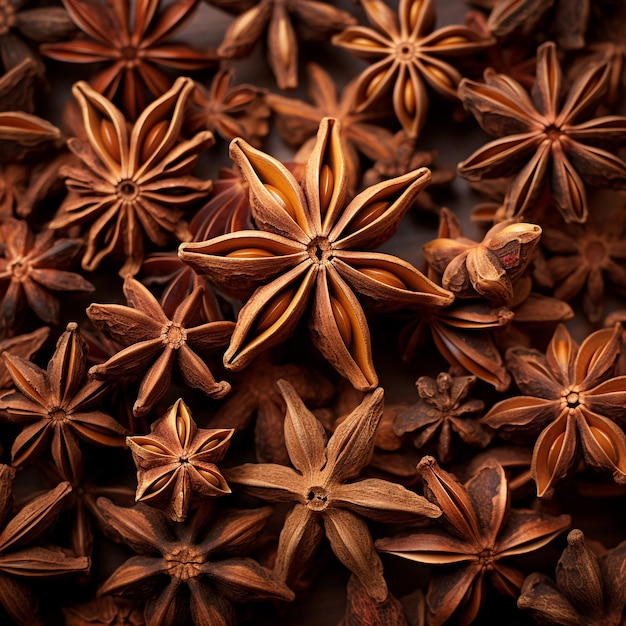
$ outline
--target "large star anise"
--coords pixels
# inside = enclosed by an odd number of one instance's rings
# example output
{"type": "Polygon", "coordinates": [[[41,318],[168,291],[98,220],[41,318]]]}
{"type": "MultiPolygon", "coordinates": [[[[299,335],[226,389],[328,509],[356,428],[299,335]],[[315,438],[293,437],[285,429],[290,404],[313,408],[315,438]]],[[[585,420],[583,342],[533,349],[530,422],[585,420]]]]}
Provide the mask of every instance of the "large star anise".
{"type": "Polygon", "coordinates": [[[93,366],[89,374],[100,379],[138,377],[142,380],[132,412],[138,416],[144,415],[167,393],[175,363],[186,384],[214,398],[220,398],[230,390],[230,385],[225,381],[216,381],[208,366],[198,353],[205,354],[227,343],[235,324],[229,321],[211,321],[199,324],[203,287],[198,287],[176,307],[170,316],[159,304],[155,297],[138,281],[130,277],[125,280],[123,290],[130,306],[93,304],[87,309],[87,314],[95,326],[126,347],[104,363],[93,366]]]}
{"type": "Polygon", "coordinates": [[[404,537],[380,539],[375,544],[377,549],[420,563],[447,567],[446,571],[437,571],[432,574],[427,595],[428,626],[440,626],[452,619],[454,623],[468,625],[475,619],[483,603],[486,579],[490,578],[499,593],[516,599],[525,577],[518,569],[506,563],[508,557],[532,552],[541,548],[569,526],[570,518],[567,514],[555,517],[528,510],[511,510],[506,477],[503,469],[497,462],[489,461],[464,484],[459,483],[455,476],[441,469],[433,457],[424,457],[418,466],[418,471],[424,482],[426,497],[442,509],[441,528],[427,529],[404,537]]]}
{"type": "Polygon", "coordinates": [[[462,75],[446,60],[452,57],[462,57],[484,49],[492,44],[494,40],[483,38],[479,33],[464,26],[453,25],[434,30],[435,20],[435,0],[400,0],[397,13],[381,0],[363,0],[362,5],[370,22],[376,26],[378,30],[360,26],[349,27],[332,39],[333,43],[364,59],[376,61],[358,77],[355,97],[359,103],[358,111],[363,111],[381,98],[393,91],[393,107],[396,115],[406,133],[413,138],[417,136],[425,123],[429,104],[427,85],[445,98],[456,99],[456,90],[462,75]]]}
{"type": "Polygon", "coordinates": [[[234,370],[243,368],[258,354],[289,337],[308,308],[311,312],[310,330],[313,342],[331,364],[361,390],[374,389],[378,379],[373,366],[368,326],[362,307],[355,294],[360,294],[366,302],[380,309],[438,307],[452,302],[452,295],[432,282],[409,264],[393,256],[368,251],[391,237],[415,196],[430,180],[430,172],[424,168],[366,189],[348,202],[346,182],[347,173],[337,120],[325,117],[320,126],[316,145],[308,161],[302,187],[284,165],[240,140],[231,143],[231,156],[241,168],[250,186],[253,217],[262,231],[241,231],[204,242],[182,244],[179,253],[181,258],[231,295],[251,297],[240,312],[230,345],[224,356],[225,367],[234,370]]]}
{"type": "Polygon", "coordinates": [[[357,576],[369,594],[378,601],[384,601],[388,592],[382,573],[382,565],[374,550],[370,533],[362,517],[383,521],[396,521],[420,516],[437,517],[440,510],[420,496],[395,483],[378,479],[365,479],[351,482],[367,464],[373,450],[375,433],[383,413],[383,392],[380,388],[365,397],[363,401],[337,428],[328,442],[322,425],[306,407],[291,385],[284,381],[277,381],[287,407],[284,427],[286,446],[294,468],[273,464],[247,464],[223,471],[227,479],[249,493],[270,501],[295,503],[287,517],[280,537],[275,568],[281,579],[291,581],[307,566],[325,534],[335,555],[357,576]]]}
{"type": "Polygon", "coordinates": [[[78,224],[90,224],[86,251],[82,260],[83,269],[93,270],[108,256],[122,248],[127,261],[120,271],[121,275],[135,274],[140,268],[144,255],[144,238],[148,237],[153,243],[164,246],[173,235],[182,240],[190,236],[186,223],[181,219],[186,208],[203,199],[211,188],[211,181],[198,179],[190,175],[201,151],[212,145],[214,138],[210,131],[200,132],[190,139],[180,139],[186,107],[195,85],[189,78],[179,78],[171,89],[145,109],[131,129],[122,113],[108,100],[83,82],[75,84],[72,91],[81,108],[86,139],[70,138],[68,146],[80,160],[79,164],[66,167],[61,171],[70,192],[50,224],[50,228],[64,228],[78,224]]]}
{"type": "Polygon", "coordinates": [[[272,511],[269,507],[254,510],[232,511],[218,515],[215,507],[201,508],[184,523],[173,523],[162,513],[143,504],[130,508],[118,507],[105,498],[99,498],[97,503],[107,530],[118,540],[127,544],[139,554],[127,560],[100,587],[98,594],[126,594],[147,599],[145,614],[147,626],[179,626],[192,623],[198,626],[234,624],[234,612],[231,603],[270,600],[293,600],[293,593],[267,569],[250,558],[241,556],[251,547],[272,511]]]}
{"type": "Polygon", "coordinates": [[[465,107],[472,112],[485,132],[500,138],[483,146],[457,167],[460,175],[472,181],[513,175],[504,203],[507,217],[521,216],[531,211],[545,187],[549,188],[557,208],[567,222],[585,222],[588,210],[585,184],[626,188],[626,163],[612,150],[626,141],[626,117],[614,116],[592,117],[606,91],[610,75],[610,67],[607,62],[592,65],[575,80],[563,99],[563,80],[555,44],[549,41],[538,48],[536,81],[530,94],[515,80],[489,70],[485,72],[485,84],[464,79],[459,86],[459,95],[465,107]]]}
{"type": "Polygon", "coordinates": [[[214,65],[217,59],[213,50],[195,50],[185,43],[169,43],[170,38],[193,16],[200,0],[178,0],[167,3],[156,0],[143,0],[135,4],[125,0],[108,0],[104,3],[87,0],[63,0],[63,4],[76,24],[87,36],[57,43],[41,45],[43,55],[62,61],[74,63],[103,63],[104,67],[93,76],[91,83],[96,91],[113,100],[118,91],[122,91],[121,100],[124,113],[134,121],[148,103],[147,92],[157,99],[171,87],[171,78],[159,66],[184,70],[196,70],[214,65]]]}
{"type": "Polygon", "coordinates": [[[507,366],[524,396],[515,396],[497,403],[481,420],[504,435],[519,438],[536,438],[531,468],[539,497],[550,497],[556,483],[572,472],[581,452],[588,466],[611,473],[615,481],[621,484],[626,483],[626,435],[619,424],[625,425],[623,406],[626,401],[626,376],[610,377],[619,354],[620,327],[600,330],[590,334],[580,346],[573,340],[565,327],[559,324],[547,349],[545,356],[536,350],[521,348],[512,348],[507,351],[507,366]]]}

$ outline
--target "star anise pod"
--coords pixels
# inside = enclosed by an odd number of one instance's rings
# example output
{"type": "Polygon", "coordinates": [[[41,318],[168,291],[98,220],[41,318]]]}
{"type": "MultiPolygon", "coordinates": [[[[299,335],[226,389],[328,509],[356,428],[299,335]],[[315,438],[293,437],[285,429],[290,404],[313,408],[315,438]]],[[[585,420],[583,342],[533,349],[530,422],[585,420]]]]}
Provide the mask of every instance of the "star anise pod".
{"type": "Polygon", "coordinates": [[[90,375],[104,380],[139,376],[142,380],[133,413],[138,416],[145,415],[167,392],[175,364],[185,383],[213,398],[221,398],[231,389],[226,381],[216,381],[208,366],[198,353],[205,355],[228,341],[235,324],[229,321],[211,321],[198,324],[203,289],[199,286],[168,315],[148,289],[138,281],[130,277],[125,280],[123,289],[129,306],[113,304],[91,304],[86,313],[94,325],[125,347],[107,361],[90,369],[90,375]]]}
{"type": "Polygon", "coordinates": [[[90,224],[86,250],[82,260],[83,269],[93,270],[108,256],[122,248],[126,259],[119,275],[136,274],[143,260],[145,238],[160,246],[167,244],[173,236],[186,240],[191,236],[182,217],[188,207],[204,199],[211,188],[211,181],[198,179],[190,175],[201,151],[213,145],[213,134],[204,130],[188,140],[180,138],[186,107],[195,86],[189,78],[178,78],[172,88],[144,110],[137,121],[130,128],[122,113],[108,100],[83,82],[75,84],[72,91],[81,108],[86,139],[70,138],[68,144],[80,163],[61,169],[70,193],[50,224],[51,228],[64,228],[78,224],[90,224]]]}
{"type": "MultiPolygon", "coordinates": [[[[30,333],[15,336],[11,338],[0,340],[0,354],[7,352],[26,360],[31,359],[48,338],[50,331],[49,327],[42,327],[30,333]]],[[[0,390],[6,390],[12,386],[12,379],[9,371],[2,360],[0,363],[0,390]]]]}
{"type": "Polygon", "coordinates": [[[346,589],[347,603],[345,615],[337,626],[408,626],[401,602],[390,593],[383,602],[377,602],[368,594],[366,588],[360,583],[358,578],[354,574],[350,576],[346,589]]]}
{"type": "Polygon", "coordinates": [[[461,25],[451,25],[435,30],[435,0],[400,0],[397,13],[381,0],[363,0],[362,5],[369,20],[378,30],[360,26],[350,26],[332,39],[333,43],[361,58],[376,61],[358,77],[355,99],[360,103],[357,111],[365,110],[392,92],[394,113],[405,131],[411,138],[417,137],[425,123],[429,104],[428,86],[441,96],[455,100],[457,87],[462,77],[459,71],[449,63],[447,59],[463,57],[487,48],[493,43],[493,39],[485,39],[475,31],[461,25]]]}
{"type": "Polygon", "coordinates": [[[459,86],[459,95],[464,105],[475,117],[485,132],[500,138],[483,146],[457,167],[460,175],[472,181],[513,175],[504,203],[507,217],[522,216],[529,212],[547,185],[557,207],[566,222],[586,222],[588,212],[586,185],[626,188],[626,164],[613,150],[626,141],[626,117],[616,116],[593,117],[594,112],[606,91],[611,69],[607,62],[594,65],[577,78],[563,98],[562,74],[554,42],[548,42],[538,48],[536,81],[530,95],[520,84],[506,76],[486,70],[483,84],[465,79],[459,86]]]}
{"type": "Polygon", "coordinates": [[[598,557],[587,544],[583,532],[576,528],[567,535],[568,545],[563,552],[556,569],[556,582],[541,573],[530,574],[524,582],[518,602],[518,607],[530,613],[537,623],[559,625],[583,625],[622,626],[624,622],[624,608],[626,604],[626,588],[623,583],[623,572],[626,565],[626,541],[598,557]]]}
{"type": "Polygon", "coordinates": [[[570,525],[570,517],[564,514],[556,517],[521,509],[510,509],[507,480],[503,468],[495,462],[488,462],[465,484],[460,483],[455,476],[441,469],[434,458],[425,456],[417,467],[424,484],[426,498],[442,508],[441,528],[426,529],[404,537],[379,539],[375,544],[377,549],[420,563],[448,568],[431,574],[427,597],[429,626],[440,626],[452,619],[456,623],[467,626],[475,619],[484,601],[486,579],[490,578],[497,592],[516,599],[525,577],[518,569],[506,562],[509,557],[533,552],[547,544],[570,525]]]}
{"type": "Polygon", "coordinates": [[[198,429],[183,399],[178,399],[164,416],[152,423],[150,435],[127,437],[127,442],[137,468],[137,488],[136,501],[141,501],[161,509],[173,520],[179,522],[184,522],[191,507],[198,504],[199,498],[222,496],[232,492],[215,464],[223,459],[235,429],[198,429]]]}
{"type": "Polygon", "coordinates": [[[2,252],[0,259],[0,288],[2,295],[1,309],[2,323],[9,329],[14,329],[18,320],[23,314],[27,307],[46,323],[57,323],[61,306],[56,292],[76,291],[83,292],[93,292],[95,287],[79,274],[68,271],[84,246],[81,239],[58,238],[55,232],[47,229],[35,235],[31,230],[26,221],[7,218],[0,223],[0,241],[2,252]]]}
{"type": "Polygon", "coordinates": [[[293,600],[294,594],[268,570],[250,558],[242,556],[252,545],[272,511],[269,507],[254,510],[230,511],[217,515],[215,506],[198,509],[185,523],[172,523],[162,512],[140,503],[131,508],[118,507],[105,498],[100,498],[97,503],[108,531],[118,540],[130,546],[138,555],[126,560],[100,587],[98,594],[121,594],[148,599],[145,611],[146,624],[150,626],[191,624],[202,625],[235,623],[232,602],[275,600],[293,600]]]}
{"type": "Polygon", "coordinates": [[[368,326],[362,307],[355,294],[360,294],[367,303],[379,309],[439,307],[452,301],[452,295],[432,282],[409,264],[393,256],[369,251],[390,237],[394,233],[416,194],[426,185],[430,177],[428,170],[421,169],[366,189],[348,202],[346,180],[347,175],[338,122],[326,117],[320,126],[316,145],[307,163],[304,181],[301,186],[283,164],[240,140],[231,143],[231,156],[240,167],[250,186],[252,214],[261,231],[241,231],[204,242],[182,244],[179,252],[181,259],[203,273],[221,289],[233,296],[251,296],[240,312],[230,345],[224,356],[225,368],[241,370],[258,354],[279,343],[292,334],[307,308],[311,308],[310,329],[313,342],[335,369],[361,390],[373,390],[378,379],[373,366],[368,326]]]}
{"type": "Polygon", "coordinates": [[[514,437],[517,443],[521,439],[535,440],[531,470],[539,497],[550,497],[557,482],[571,473],[581,453],[587,466],[610,473],[615,481],[621,484],[626,483],[626,435],[620,426],[625,424],[622,408],[626,397],[626,376],[611,377],[619,353],[620,326],[593,332],[579,347],[563,325],[558,325],[545,355],[534,349],[512,348],[506,352],[507,366],[524,396],[514,396],[497,403],[482,419],[483,423],[498,430],[503,437],[514,437]]]}
{"type": "Polygon", "coordinates": [[[85,603],[63,607],[63,614],[66,626],[145,626],[142,607],[138,601],[118,596],[105,595],[93,598],[85,603]]]}
{"type": "Polygon", "coordinates": [[[72,19],[86,36],[49,44],[44,44],[39,48],[45,56],[61,61],[73,63],[100,63],[105,66],[96,72],[91,80],[92,88],[112,101],[120,90],[122,107],[126,116],[134,121],[148,105],[148,93],[155,98],[159,98],[171,88],[172,80],[162,67],[184,70],[196,70],[212,66],[217,62],[214,50],[196,50],[183,42],[170,42],[170,38],[190,20],[199,4],[199,0],[178,0],[167,3],[160,0],[144,0],[134,5],[127,0],[109,0],[105,3],[85,0],[63,0],[64,5],[72,19]]]}
{"type": "Polygon", "coordinates": [[[465,443],[482,448],[489,444],[493,435],[477,421],[477,414],[483,412],[484,404],[483,400],[465,399],[476,380],[476,376],[453,376],[442,371],[435,379],[425,376],[420,377],[416,382],[416,387],[421,400],[399,413],[394,420],[393,429],[397,435],[403,435],[408,432],[420,431],[414,441],[416,448],[422,448],[437,435],[437,454],[441,463],[449,463],[452,459],[452,431],[456,432],[465,443]]]}
{"type": "Polygon", "coordinates": [[[15,389],[4,394],[0,399],[0,408],[11,422],[26,425],[16,438],[12,447],[12,464],[17,467],[35,459],[50,449],[55,464],[61,476],[75,483],[80,478],[82,465],[82,455],[79,439],[101,446],[123,446],[126,431],[117,421],[100,410],[102,398],[107,390],[107,384],[87,378],[86,355],[86,345],[76,324],[72,322],[58,340],[55,352],[48,364],[47,370],[43,370],[33,363],[7,352],[3,353],[6,366],[12,378],[15,389]]]}
{"type": "Polygon", "coordinates": [[[49,528],[63,507],[72,489],[68,482],[62,482],[53,489],[37,497],[24,506],[9,520],[13,504],[12,489],[15,470],[5,465],[0,465],[0,557],[0,603],[14,623],[20,626],[42,626],[43,622],[38,614],[38,599],[27,584],[29,578],[46,578],[88,572],[90,567],[90,558],[73,556],[61,547],[35,544],[49,528]]]}
{"type": "Polygon", "coordinates": [[[268,61],[280,89],[291,89],[298,86],[298,68],[299,44],[303,41],[326,41],[332,35],[355,23],[355,19],[351,14],[324,1],[312,0],[294,0],[287,2],[280,0],[255,0],[251,7],[246,7],[229,26],[218,49],[219,57],[227,59],[239,59],[249,56],[266,30],[267,32],[267,51],[268,61]]]}
{"type": "Polygon", "coordinates": [[[380,388],[365,397],[363,401],[337,428],[328,442],[323,426],[306,407],[291,385],[284,381],[277,382],[287,406],[284,427],[286,445],[293,468],[275,464],[246,464],[223,471],[227,480],[246,492],[269,501],[296,503],[287,515],[280,537],[275,569],[281,579],[290,582],[307,566],[325,534],[335,555],[355,574],[370,596],[381,603],[387,597],[388,591],[382,572],[382,565],[375,551],[369,531],[362,517],[383,521],[395,521],[423,516],[438,517],[439,507],[427,503],[424,498],[395,483],[378,479],[364,479],[352,482],[367,464],[372,454],[376,429],[382,416],[383,392],[380,388]]]}

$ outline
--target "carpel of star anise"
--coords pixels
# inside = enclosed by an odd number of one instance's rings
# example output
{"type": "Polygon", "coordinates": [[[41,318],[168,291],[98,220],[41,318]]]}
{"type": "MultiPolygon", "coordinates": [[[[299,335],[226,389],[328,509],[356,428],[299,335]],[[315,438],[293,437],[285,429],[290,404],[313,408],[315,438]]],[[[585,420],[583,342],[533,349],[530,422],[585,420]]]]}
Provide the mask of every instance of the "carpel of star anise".
{"type": "Polygon", "coordinates": [[[90,271],[98,267],[103,259],[114,253],[122,252],[127,260],[119,273],[123,277],[137,273],[144,258],[144,241],[146,237],[156,245],[165,246],[172,238],[189,239],[190,234],[183,215],[189,207],[205,199],[211,188],[211,181],[198,179],[190,175],[201,152],[214,143],[211,131],[201,131],[188,140],[180,137],[188,103],[195,85],[189,78],[179,77],[171,88],[143,111],[136,122],[130,126],[120,110],[84,82],[76,83],[71,90],[81,109],[85,138],[71,137],[67,145],[77,158],[77,163],[61,168],[69,193],[49,226],[54,229],[88,224],[87,245],[82,261],[83,268],[90,271]]]}
{"type": "Polygon", "coordinates": [[[571,337],[565,326],[559,324],[544,356],[537,349],[511,348],[506,352],[507,366],[521,392],[528,395],[510,397],[495,404],[482,419],[483,423],[499,431],[502,437],[535,441],[531,469],[539,497],[551,497],[556,484],[572,472],[581,454],[587,466],[610,473],[618,484],[626,484],[626,435],[622,429],[626,422],[623,409],[626,398],[626,376],[611,377],[620,351],[621,326],[600,330],[588,336],[580,346],[571,337]]]}
{"type": "Polygon", "coordinates": [[[123,290],[129,306],[114,304],[91,304],[86,313],[94,325],[125,347],[104,363],[93,366],[89,372],[91,376],[103,380],[131,377],[141,378],[141,383],[133,411],[136,416],[144,416],[167,392],[175,365],[185,383],[213,398],[223,397],[231,389],[227,381],[216,381],[208,366],[199,354],[204,355],[227,343],[234,327],[234,322],[220,320],[200,323],[203,288],[199,286],[178,304],[174,311],[165,311],[150,291],[137,280],[129,277],[124,282],[123,290]]]}
{"type": "Polygon", "coordinates": [[[483,84],[465,79],[460,83],[458,93],[464,105],[475,117],[485,132],[499,138],[480,148],[458,166],[459,174],[472,181],[507,176],[512,177],[504,204],[507,217],[522,216],[533,210],[534,205],[546,187],[550,190],[556,207],[567,222],[585,222],[588,213],[586,185],[626,188],[626,163],[615,153],[615,149],[626,141],[626,117],[616,116],[592,117],[607,89],[611,70],[607,61],[592,65],[575,79],[567,94],[563,94],[563,78],[555,44],[548,42],[538,47],[536,80],[530,94],[518,83],[509,77],[486,69],[483,84]]]}
{"type": "Polygon", "coordinates": [[[417,391],[420,397],[419,401],[397,415],[393,425],[394,432],[399,436],[409,432],[419,431],[413,443],[418,448],[422,448],[437,435],[437,455],[440,462],[447,463],[452,459],[452,430],[466,443],[481,448],[489,444],[492,434],[477,421],[477,415],[484,410],[483,400],[465,399],[476,380],[476,376],[453,376],[443,371],[435,379],[425,376],[420,377],[416,382],[417,391]]]}
{"type": "Polygon", "coordinates": [[[383,391],[381,387],[368,395],[337,428],[327,442],[323,426],[306,407],[291,385],[284,381],[277,382],[287,406],[284,427],[286,445],[293,468],[275,464],[246,464],[223,471],[227,480],[245,492],[269,501],[289,502],[294,504],[287,516],[280,536],[275,568],[280,579],[290,582],[308,565],[325,534],[338,559],[357,576],[369,595],[381,603],[389,593],[382,572],[382,565],[375,551],[370,533],[363,517],[381,521],[395,521],[426,517],[439,517],[439,507],[427,503],[424,498],[395,483],[378,479],[364,479],[351,482],[367,464],[373,450],[375,433],[383,412],[383,391]]]}
{"type": "MultiPolygon", "coordinates": [[[[33,356],[42,346],[48,337],[50,332],[49,327],[42,327],[32,332],[0,340],[0,354],[7,352],[29,361],[33,356]]],[[[0,390],[6,390],[12,386],[12,379],[8,370],[3,361],[0,364],[0,390]]]]}
{"type": "Polygon", "coordinates": [[[203,242],[181,244],[179,257],[230,295],[250,298],[240,312],[230,345],[224,356],[225,367],[234,371],[244,368],[254,357],[290,337],[308,308],[310,312],[309,327],[313,343],[340,374],[361,390],[376,388],[378,378],[373,365],[368,324],[357,294],[370,306],[379,310],[436,308],[452,302],[452,294],[436,285],[408,263],[390,255],[370,251],[392,235],[417,194],[430,180],[429,170],[423,168],[364,190],[350,201],[346,183],[347,172],[337,119],[325,118],[320,125],[316,145],[308,161],[302,186],[283,164],[238,139],[231,144],[231,156],[240,167],[249,184],[253,218],[261,230],[235,232],[203,242]]]}
{"type": "Polygon", "coordinates": [[[224,457],[235,429],[198,429],[183,399],[178,399],[164,416],[152,423],[150,435],[126,437],[137,468],[137,488],[136,499],[161,509],[175,522],[184,522],[191,506],[197,505],[200,498],[222,496],[232,492],[216,465],[224,457]]]}
{"type": "Polygon", "coordinates": [[[511,509],[505,472],[498,463],[489,460],[463,485],[455,476],[441,469],[433,457],[424,457],[417,468],[424,483],[425,496],[442,509],[442,516],[438,521],[441,527],[427,528],[403,537],[379,539],[375,544],[377,549],[423,564],[440,566],[443,570],[434,570],[431,576],[427,596],[429,626],[441,626],[452,618],[454,622],[466,626],[474,621],[484,601],[486,578],[490,580],[500,594],[514,598],[518,596],[524,577],[521,571],[506,562],[509,557],[533,552],[543,547],[571,524],[569,515],[551,516],[524,509],[511,509]]]}
{"type": "Polygon", "coordinates": [[[568,544],[561,556],[556,568],[556,582],[544,574],[534,573],[526,578],[517,602],[519,608],[529,612],[538,623],[557,626],[570,625],[585,625],[620,626],[624,624],[624,608],[626,604],[626,589],[624,585],[623,574],[626,563],[626,541],[613,548],[598,555],[589,547],[581,530],[575,529],[568,534],[567,540],[568,544]]]}
{"type": "Polygon", "coordinates": [[[63,614],[66,626],[145,626],[145,621],[143,615],[143,608],[140,602],[119,596],[106,595],[97,597],[83,603],[63,607],[63,614]]]}

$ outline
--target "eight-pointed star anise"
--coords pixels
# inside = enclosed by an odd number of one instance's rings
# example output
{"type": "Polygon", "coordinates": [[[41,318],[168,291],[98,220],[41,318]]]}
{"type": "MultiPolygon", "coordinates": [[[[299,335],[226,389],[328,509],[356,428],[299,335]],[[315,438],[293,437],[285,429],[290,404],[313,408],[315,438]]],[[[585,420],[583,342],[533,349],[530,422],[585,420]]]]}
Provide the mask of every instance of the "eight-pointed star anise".
{"type": "Polygon", "coordinates": [[[192,506],[197,505],[200,498],[221,496],[232,492],[215,464],[222,460],[228,448],[234,429],[198,429],[183,399],[178,399],[165,415],[153,423],[150,435],[126,437],[137,468],[138,485],[136,499],[161,509],[174,521],[183,522],[192,506]]]}
{"type": "Polygon", "coordinates": [[[480,148],[458,166],[460,175],[472,181],[509,176],[513,177],[505,199],[504,206],[508,217],[521,216],[532,210],[547,185],[558,209],[566,222],[585,222],[588,212],[586,185],[626,188],[626,164],[613,150],[626,142],[626,117],[616,116],[592,117],[607,89],[611,67],[605,62],[592,65],[576,78],[563,98],[563,78],[555,44],[549,41],[538,48],[536,80],[530,95],[519,83],[507,76],[487,69],[484,83],[464,79],[459,86],[459,95],[464,105],[475,117],[485,132],[499,138],[480,148]]]}
{"type": "Polygon", "coordinates": [[[429,626],[441,626],[452,617],[454,623],[466,626],[474,620],[483,603],[486,578],[490,578],[498,593],[516,598],[525,577],[520,571],[505,562],[508,557],[532,552],[541,548],[569,526],[570,518],[567,514],[555,517],[528,510],[511,510],[507,482],[504,470],[497,462],[488,461],[465,484],[461,484],[455,476],[441,469],[433,457],[424,457],[418,466],[418,471],[424,482],[425,496],[442,509],[441,528],[428,529],[403,537],[381,539],[376,542],[376,548],[419,563],[447,567],[447,570],[432,572],[427,597],[429,626]]]}
{"type": "Polygon", "coordinates": [[[498,430],[503,435],[536,439],[531,468],[539,497],[550,497],[557,482],[571,472],[581,453],[587,466],[611,473],[615,482],[626,484],[626,435],[619,424],[626,425],[623,408],[626,402],[626,376],[610,377],[619,354],[621,327],[599,330],[588,336],[580,346],[572,339],[565,326],[559,324],[544,356],[535,349],[511,348],[506,353],[507,366],[524,396],[514,396],[497,403],[482,419],[483,423],[498,430]]]}
{"type": "Polygon", "coordinates": [[[230,345],[223,358],[227,369],[237,370],[246,366],[256,355],[286,339],[294,330],[307,309],[311,310],[310,327],[313,342],[335,369],[362,391],[376,388],[378,380],[373,364],[368,324],[356,294],[380,310],[445,306],[453,300],[452,294],[436,285],[408,263],[390,255],[370,252],[394,233],[416,194],[429,182],[430,172],[423,168],[366,189],[348,202],[346,182],[347,173],[337,120],[325,118],[320,125],[316,145],[308,161],[302,187],[283,164],[238,139],[231,144],[231,156],[240,167],[250,186],[252,213],[260,231],[242,231],[197,243],[187,243],[180,246],[180,257],[231,295],[250,297],[240,312],[230,345]]]}
{"type": "Polygon", "coordinates": [[[188,386],[199,389],[211,398],[221,398],[231,389],[226,381],[216,381],[208,366],[198,353],[205,354],[227,343],[235,324],[229,321],[211,321],[199,324],[203,289],[199,286],[179,304],[169,317],[148,289],[135,279],[128,277],[124,283],[123,289],[129,306],[114,304],[91,304],[86,312],[95,326],[126,347],[104,363],[93,366],[89,374],[99,379],[138,377],[142,380],[133,412],[137,416],[144,416],[167,392],[175,363],[183,380],[188,386]]]}
{"type": "Polygon", "coordinates": [[[380,388],[365,397],[361,403],[337,428],[328,441],[323,426],[306,407],[291,385],[283,380],[277,382],[287,406],[284,424],[285,442],[294,468],[276,464],[246,464],[223,471],[227,480],[246,492],[269,501],[296,503],[287,515],[280,537],[275,568],[280,578],[289,582],[307,566],[325,534],[335,555],[355,574],[371,596],[381,603],[387,597],[388,591],[382,572],[382,565],[375,551],[370,533],[363,517],[383,521],[407,520],[421,516],[439,517],[439,508],[398,484],[379,479],[364,479],[352,482],[371,458],[376,430],[383,413],[383,392],[380,388]]]}
{"type": "Polygon", "coordinates": [[[185,209],[206,197],[211,188],[211,181],[198,179],[190,175],[201,152],[213,144],[214,138],[210,131],[199,132],[190,139],[180,138],[187,105],[195,84],[188,78],[179,78],[170,90],[145,109],[131,128],[119,109],[84,82],[75,83],[72,91],[81,108],[86,139],[70,138],[67,145],[79,159],[79,163],[62,168],[61,175],[65,177],[69,193],[50,224],[50,228],[63,228],[79,224],[90,224],[86,251],[82,260],[83,269],[94,270],[107,256],[122,249],[127,260],[119,275],[135,274],[140,268],[144,255],[144,237],[162,247],[175,235],[180,241],[190,237],[187,225],[182,219],[185,209]]]}

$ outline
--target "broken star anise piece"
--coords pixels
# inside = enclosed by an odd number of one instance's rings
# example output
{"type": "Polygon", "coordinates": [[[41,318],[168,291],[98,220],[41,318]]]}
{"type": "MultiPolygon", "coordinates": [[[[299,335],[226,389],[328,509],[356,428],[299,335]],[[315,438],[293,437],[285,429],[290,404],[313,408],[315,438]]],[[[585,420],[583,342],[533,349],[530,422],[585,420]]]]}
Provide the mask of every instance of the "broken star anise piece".
{"type": "Polygon", "coordinates": [[[214,138],[210,131],[199,132],[189,139],[180,138],[186,109],[194,88],[192,79],[182,77],[177,79],[172,88],[144,110],[137,121],[130,127],[122,112],[85,82],[76,83],[71,91],[80,105],[86,139],[74,137],[68,140],[68,146],[78,159],[77,163],[62,168],[61,175],[65,177],[69,193],[49,227],[57,229],[78,225],[89,224],[86,250],[82,260],[83,268],[91,271],[98,267],[103,259],[114,253],[123,252],[126,262],[120,271],[121,276],[137,274],[144,257],[144,241],[146,237],[156,245],[164,246],[174,237],[182,240],[190,238],[190,233],[182,217],[188,208],[205,199],[211,188],[211,181],[198,179],[190,175],[201,152],[213,144],[214,138]]]}
{"type": "Polygon", "coordinates": [[[200,498],[223,496],[231,491],[216,465],[224,456],[228,448],[234,429],[198,429],[183,399],[178,399],[165,415],[152,423],[150,435],[127,437],[127,442],[137,468],[138,485],[136,499],[161,509],[173,520],[179,522],[185,521],[190,508],[197,504],[200,498]]]}
{"type": "Polygon", "coordinates": [[[93,366],[90,370],[90,375],[104,380],[139,376],[142,380],[133,411],[136,416],[143,416],[165,395],[170,384],[173,370],[176,364],[184,382],[189,386],[200,390],[211,398],[221,398],[231,389],[226,381],[216,381],[208,366],[198,353],[205,355],[228,342],[235,323],[228,321],[214,321],[198,324],[200,314],[203,289],[198,287],[180,303],[170,317],[147,288],[138,281],[130,277],[125,280],[123,288],[129,306],[114,304],[91,304],[86,313],[95,326],[126,347],[104,363],[93,366]]]}
{"type": "Polygon", "coordinates": [[[404,537],[379,539],[375,544],[377,549],[423,564],[441,566],[445,570],[432,572],[427,597],[429,626],[441,626],[452,618],[455,624],[468,625],[476,618],[485,597],[485,584],[488,576],[499,594],[514,598],[518,596],[524,577],[521,571],[505,562],[509,557],[533,552],[543,547],[570,525],[570,518],[567,514],[555,517],[528,510],[511,510],[506,477],[503,469],[497,462],[489,461],[464,484],[460,483],[455,476],[441,469],[433,457],[424,457],[418,466],[418,472],[423,479],[426,498],[442,508],[441,528],[426,529],[404,537]]]}
{"type": "Polygon", "coordinates": [[[370,596],[379,602],[384,601],[388,593],[381,562],[375,551],[370,533],[363,517],[383,521],[393,521],[440,516],[439,508],[398,484],[379,479],[364,479],[352,482],[367,464],[372,454],[375,434],[383,413],[383,392],[381,388],[366,396],[359,406],[339,425],[328,442],[322,425],[306,407],[291,385],[284,381],[277,382],[287,406],[284,427],[286,446],[294,468],[276,464],[246,464],[223,471],[229,483],[238,485],[241,490],[269,501],[296,503],[287,515],[280,537],[275,569],[281,579],[291,583],[306,568],[325,535],[338,559],[355,574],[370,596]]]}
{"type": "Polygon", "coordinates": [[[369,251],[385,241],[394,233],[416,194],[429,182],[430,172],[423,168],[368,188],[349,201],[346,180],[347,173],[338,122],[326,117],[320,125],[316,145],[308,161],[302,186],[283,164],[238,139],[231,144],[231,156],[240,167],[250,186],[252,214],[261,231],[240,231],[203,242],[181,244],[179,257],[230,295],[249,298],[239,315],[230,345],[224,356],[225,368],[235,370],[243,369],[255,356],[289,337],[305,313],[310,309],[310,329],[313,342],[335,369],[361,391],[376,388],[378,378],[373,365],[368,324],[356,293],[369,305],[380,310],[407,308],[437,308],[453,302],[452,294],[436,285],[408,263],[390,255],[369,251]]]}

